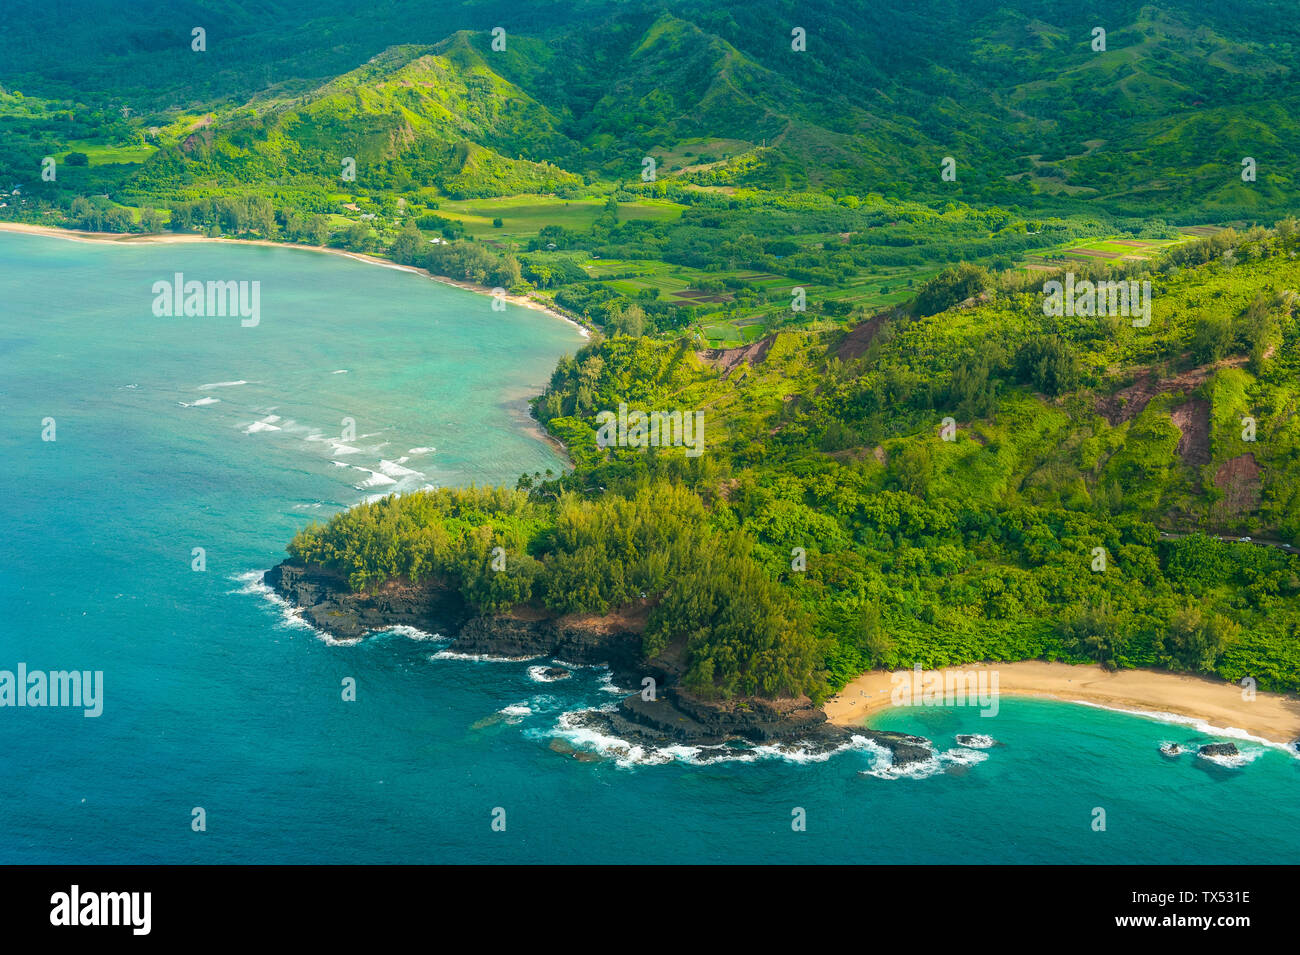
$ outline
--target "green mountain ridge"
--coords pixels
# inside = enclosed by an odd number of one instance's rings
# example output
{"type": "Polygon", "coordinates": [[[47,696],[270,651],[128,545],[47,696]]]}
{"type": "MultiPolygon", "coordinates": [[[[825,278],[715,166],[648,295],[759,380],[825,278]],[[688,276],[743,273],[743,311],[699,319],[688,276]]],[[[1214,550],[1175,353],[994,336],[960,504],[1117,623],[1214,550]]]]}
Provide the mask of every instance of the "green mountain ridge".
{"type": "MultiPolygon", "coordinates": [[[[1300,36],[1284,21],[1267,38],[1246,30],[1269,19],[1267,2],[1250,3],[1230,17],[1175,4],[1159,10],[1123,0],[1104,0],[1090,17],[1056,0],[1023,3],[1017,11],[984,1],[961,5],[932,0],[915,10],[865,10],[844,0],[822,0],[796,9],[761,0],[750,5],[576,5],[591,18],[578,24],[556,15],[543,30],[510,29],[504,51],[491,50],[488,20],[450,31],[431,43],[390,43],[357,59],[361,64],[304,90],[301,79],[269,81],[250,97],[205,104],[217,119],[212,156],[162,155],[159,164],[216,163],[170,181],[204,182],[215,188],[284,184],[296,176],[328,182],[342,158],[408,166],[392,174],[455,195],[554,190],[590,178],[637,182],[646,155],[670,159],[661,173],[704,185],[881,192],[894,196],[1062,208],[1109,202],[1110,211],[1139,216],[1159,203],[1229,216],[1282,211],[1295,185],[1297,95],[1286,86],[1300,64],[1300,36]],[[463,166],[464,142],[494,153],[481,183],[463,166]],[[792,51],[788,25],[798,21],[808,30],[808,51],[792,51]],[[1249,155],[1260,164],[1257,182],[1241,183],[1239,161],[1249,155]],[[1092,22],[1107,24],[1107,49],[1090,48],[1092,22]],[[943,182],[938,172],[945,155],[957,160],[957,181],[943,182]],[[957,20],[926,19],[925,10],[952,14],[957,20]]],[[[181,111],[174,108],[101,123],[109,136],[168,147],[168,129],[181,111]]],[[[26,167],[50,151],[16,141],[0,153],[0,169],[26,167]]],[[[374,30],[402,32],[386,25],[389,6],[374,10],[374,30]]],[[[471,17],[474,9],[456,7],[447,16],[471,17]]]]}
{"type": "Polygon", "coordinates": [[[465,34],[458,34],[433,47],[395,47],[385,51],[360,68],[335,79],[292,104],[278,104],[257,111],[220,132],[207,157],[211,178],[245,181],[337,178],[343,158],[352,158],[363,181],[368,165],[398,164],[405,179],[437,182],[450,194],[461,190],[466,180],[476,183],[480,193],[490,193],[490,184],[507,178],[513,185],[551,191],[562,184],[576,184],[580,180],[541,161],[500,153],[526,144],[518,151],[541,157],[566,155],[574,145],[559,133],[549,110],[490,70],[465,34]]]}

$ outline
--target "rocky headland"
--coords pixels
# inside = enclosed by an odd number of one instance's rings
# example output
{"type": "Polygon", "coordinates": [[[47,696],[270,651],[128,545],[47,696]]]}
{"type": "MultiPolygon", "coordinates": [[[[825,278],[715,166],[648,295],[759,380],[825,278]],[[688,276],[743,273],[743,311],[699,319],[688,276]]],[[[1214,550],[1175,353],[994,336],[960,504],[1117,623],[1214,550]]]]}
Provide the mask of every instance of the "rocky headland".
{"type": "Polygon", "coordinates": [[[591,728],[644,746],[692,745],[710,747],[733,742],[794,747],[804,752],[827,753],[846,745],[854,735],[866,737],[891,752],[895,769],[926,761],[935,754],[928,740],[902,734],[844,727],[828,722],[825,712],[808,699],[770,699],[754,697],[715,701],[700,699],[677,685],[683,667],[671,650],[650,660],[642,656],[642,637],[650,606],[625,607],[605,615],[583,614],[562,615],[525,606],[501,615],[478,615],[454,588],[436,580],[417,584],[391,580],[372,592],[353,591],[343,577],[329,570],[289,560],[267,571],[263,582],[297,609],[306,622],[340,640],[360,639],[370,632],[395,626],[407,626],[448,638],[450,652],[504,658],[545,658],[576,664],[609,666],[617,685],[637,689],[622,699],[614,711],[593,710],[582,717],[591,728]],[[654,699],[643,691],[653,679],[654,699]]]}

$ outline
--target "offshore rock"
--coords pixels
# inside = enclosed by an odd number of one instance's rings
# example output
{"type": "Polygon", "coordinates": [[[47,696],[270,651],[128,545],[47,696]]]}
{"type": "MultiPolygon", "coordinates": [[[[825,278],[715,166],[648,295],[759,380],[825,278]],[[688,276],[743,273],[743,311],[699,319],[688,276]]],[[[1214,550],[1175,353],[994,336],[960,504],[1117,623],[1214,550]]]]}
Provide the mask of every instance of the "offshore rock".
{"type": "Polygon", "coordinates": [[[1231,757],[1239,755],[1239,751],[1235,744],[1230,742],[1220,743],[1206,744],[1199,747],[1198,755],[1209,757],[1231,757]]]}

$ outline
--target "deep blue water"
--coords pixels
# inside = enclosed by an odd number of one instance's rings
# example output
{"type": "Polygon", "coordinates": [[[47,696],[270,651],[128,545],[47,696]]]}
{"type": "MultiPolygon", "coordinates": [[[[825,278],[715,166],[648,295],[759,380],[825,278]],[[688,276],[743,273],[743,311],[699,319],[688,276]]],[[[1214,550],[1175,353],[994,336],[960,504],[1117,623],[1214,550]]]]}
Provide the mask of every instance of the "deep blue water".
{"type": "Polygon", "coordinates": [[[103,670],[103,716],[56,708],[0,708],[0,862],[432,862],[436,861],[817,862],[1293,862],[1300,847],[1300,760],[1247,742],[1252,761],[1237,769],[1159,755],[1158,742],[1209,739],[1188,728],[1071,704],[1005,699],[995,720],[957,709],[890,712],[877,726],[930,735],[949,755],[924,778],[891,777],[867,749],[810,762],[773,756],[748,762],[638,764],[632,757],[577,761],[555,739],[562,713],[615,700],[600,669],[578,669],[570,681],[535,683],[527,664],[438,659],[439,642],[390,632],[355,645],[332,645],[291,620],[249,581],[283,557],[283,545],[302,524],[374,494],[429,485],[512,482],[522,472],[562,466],[525,417],[525,398],[543,386],[557,357],[582,343],[573,327],[523,308],[493,313],[488,299],[416,276],[302,251],[220,245],[120,247],[0,233],[0,668],[103,670]],[[229,318],[154,318],[151,284],[180,270],[188,278],[261,280],[261,324],[250,329],[229,318]],[[956,732],[990,733],[1002,744],[975,756],[955,746],[956,732]],[[206,548],[207,571],[191,570],[192,548],[206,548]],[[344,678],[357,680],[357,702],[341,700],[344,678]],[[191,831],[193,808],[206,810],[207,831],[191,831]],[[57,441],[40,440],[44,418],[55,418],[57,441]],[[794,808],[806,810],[807,831],[791,831],[794,808]],[[1107,831],[1092,831],[1094,808],[1107,810],[1107,831]],[[342,441],[342,418],[354,418],[357,438],[342,441]],[[506,831],[491,829],[494,808],[505,809],[506,831]]]}

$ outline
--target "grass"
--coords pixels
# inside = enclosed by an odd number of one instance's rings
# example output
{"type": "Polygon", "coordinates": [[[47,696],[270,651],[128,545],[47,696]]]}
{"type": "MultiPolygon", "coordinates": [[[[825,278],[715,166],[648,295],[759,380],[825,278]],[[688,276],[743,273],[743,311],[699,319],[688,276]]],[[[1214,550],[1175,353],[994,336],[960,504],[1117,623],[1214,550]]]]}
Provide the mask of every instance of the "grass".
{"type": "MultiPolygon", "coordinates": [[[[90,166],[98,166],[116,164],[131,164],[142,163],[155,152],[157,147],[146,144],[122,146],[99,144],[85,140],[69,141],[69,152],[80,152],[88,157],[90,166]]],[[[66,153],[59,158],[61,162],[66,161],[66,153]]]]}
{"type": "MultiPolygon", "coordinates": [[[[503,238],[524,239],[536,236],[543,227],[553,225],[576,231],[587,231],[604,210],[606,200],[598,198],[570,199],[538,195],[527,195],[483,200],[441,201],[434,214],[463,223],[468,234],[477,238],[503,238]],[[504,223],[498,228],[492,224],[498,217],[504,223]]],[[[685,207],[665,200],[646,199],[619,204],[619,217],[621,221],[634,220],[667,221],[680,217],[685,207]]]]}
{"type": "Polygon", "coordinates": [[[755,144],[741,140],[720,138],[693,138],[680,141],[669,149],[659,148],[651,149],[648,154],[655,158],[658,169],[666,173],[677,172],[689,172],[719,164],[729,158],[748,152],[755,144]],[[712,157],[706,162],[704,157],[712,157]]]}
{"type": "Polygon", "coordinates": [[[649,289],[658,289],[660,300],[712,308],[700,317],[700,326],[712,347],[733,347],[763,337],[774,323],[788,318],[792,288],[804,287],[809,302],[843,302],[868,313],[904,302],[914,295],[917,286],[940,270],[939,266],[883,268],[859,275],[844,287],[815,285],[775,273],[758,273],[750,269],[707,271],[651,260],[587,259],[580,263],[592,279],[626,296],[637,297],[649,289]],[[717,294],[723,301],[709,301],[677,294],[699,288],[700,282],[737,280],[767,296],[766,304],[737,304],[735,290],[729,288],[717,294]]]}
{"type": "Polygon", "coordinates": [[[1018,265],[1023,268],[1072,261],[1094,261],[1151,260],[1170,247],[1191,240],[1192,234],[1178,239],[1152,239],[1117,236],[1072,241],[1024,257],[1018,265]]]}

